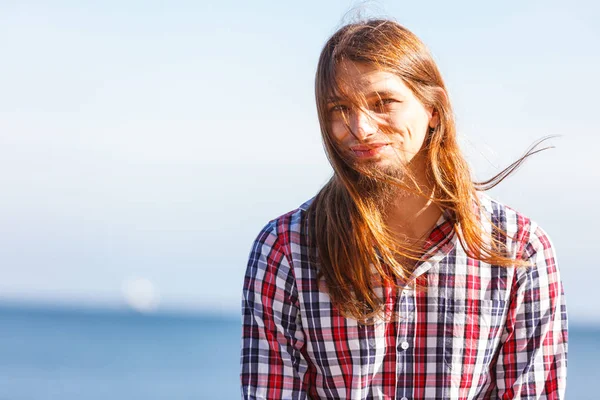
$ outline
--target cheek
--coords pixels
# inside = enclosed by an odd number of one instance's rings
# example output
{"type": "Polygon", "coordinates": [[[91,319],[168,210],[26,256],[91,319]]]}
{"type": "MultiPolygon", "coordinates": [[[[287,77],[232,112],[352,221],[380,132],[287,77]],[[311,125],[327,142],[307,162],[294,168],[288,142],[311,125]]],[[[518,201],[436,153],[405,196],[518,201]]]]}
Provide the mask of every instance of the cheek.
{"type": "Polygon", "coordinates": [[[348,131],[343,121],[332,121],[330,127],[330,132],[334,139],[339,142],[344,140],[348,133],[348,131]]]}
{"type": "Polygon", "coordinates": [[[429,117],[422,109],[407,108],[400,110],[393,114],[390,120],[390,125],[395,132],[401,133],[405,140],[414,141],[422,141],[427,132],[427,130],[429,123],[429,117]]]}

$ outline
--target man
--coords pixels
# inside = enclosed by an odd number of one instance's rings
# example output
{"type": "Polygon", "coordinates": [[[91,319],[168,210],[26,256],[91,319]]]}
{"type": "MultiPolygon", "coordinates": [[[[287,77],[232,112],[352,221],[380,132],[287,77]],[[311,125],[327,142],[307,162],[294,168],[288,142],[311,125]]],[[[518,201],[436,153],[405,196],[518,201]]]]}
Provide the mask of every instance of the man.
{"type": "Polygon", "coordinates": [[[393,21],[373,20],[344,26],[324,45],[316,75],[316,99],[323,140],[335,174],[314,199],[268,223],[258,236],[251,251],[243,289],[242,398],[246,399],[563,399],[566,385],[567,319],[563,289],[552,245],[547,235],[535,222],[482,194],[482,190],[496,185],[525,158],[484,184],[473,183],[467,164],[458,148],[452,110],[444,82],[428,50],[416,36],[393,21]]]}

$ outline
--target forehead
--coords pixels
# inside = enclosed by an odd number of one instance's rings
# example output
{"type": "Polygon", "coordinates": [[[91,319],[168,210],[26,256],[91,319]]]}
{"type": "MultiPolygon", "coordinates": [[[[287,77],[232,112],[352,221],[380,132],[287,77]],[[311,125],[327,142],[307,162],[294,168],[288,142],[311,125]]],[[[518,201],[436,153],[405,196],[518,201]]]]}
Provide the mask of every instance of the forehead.
{"type": "Polygon", "coordinates": [[[370,64],[343,60],[335,67],[336,85],[341,94],[337,92],[335,97],[346,97],[356,95],[369,95],[370,93],[385,92],[392,92],[400,94],[408,94],[413,93],[398,75],[382,69],[370,64]]]}

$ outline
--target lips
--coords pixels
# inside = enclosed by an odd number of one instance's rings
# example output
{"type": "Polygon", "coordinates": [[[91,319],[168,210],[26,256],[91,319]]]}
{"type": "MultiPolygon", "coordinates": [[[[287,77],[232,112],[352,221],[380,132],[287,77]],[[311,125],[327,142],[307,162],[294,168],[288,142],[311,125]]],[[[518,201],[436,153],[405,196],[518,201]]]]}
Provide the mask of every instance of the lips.
{"type": "Polygon", "coordinates": [[[372,143],[370,144],[364,144],[352,146],[350,148],[358,158],[367,158],[372,157],[380,153],[384,148],[388,146],[388,143],[372,143]]]}

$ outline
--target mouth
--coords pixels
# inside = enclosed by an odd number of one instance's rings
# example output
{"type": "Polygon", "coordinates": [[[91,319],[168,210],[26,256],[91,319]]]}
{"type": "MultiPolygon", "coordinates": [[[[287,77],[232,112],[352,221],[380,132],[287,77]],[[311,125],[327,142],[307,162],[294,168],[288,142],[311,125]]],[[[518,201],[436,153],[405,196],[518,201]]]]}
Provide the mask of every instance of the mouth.
{"type": "Polygon", "coordinates": [[[371,143],[373,144],[368,144],[352,146],[351,145],[350,149],[354,154],[358,158],[370,158],[375,156],[379,154],[386,149],[390,145],[387,143],[371,143]]]}

